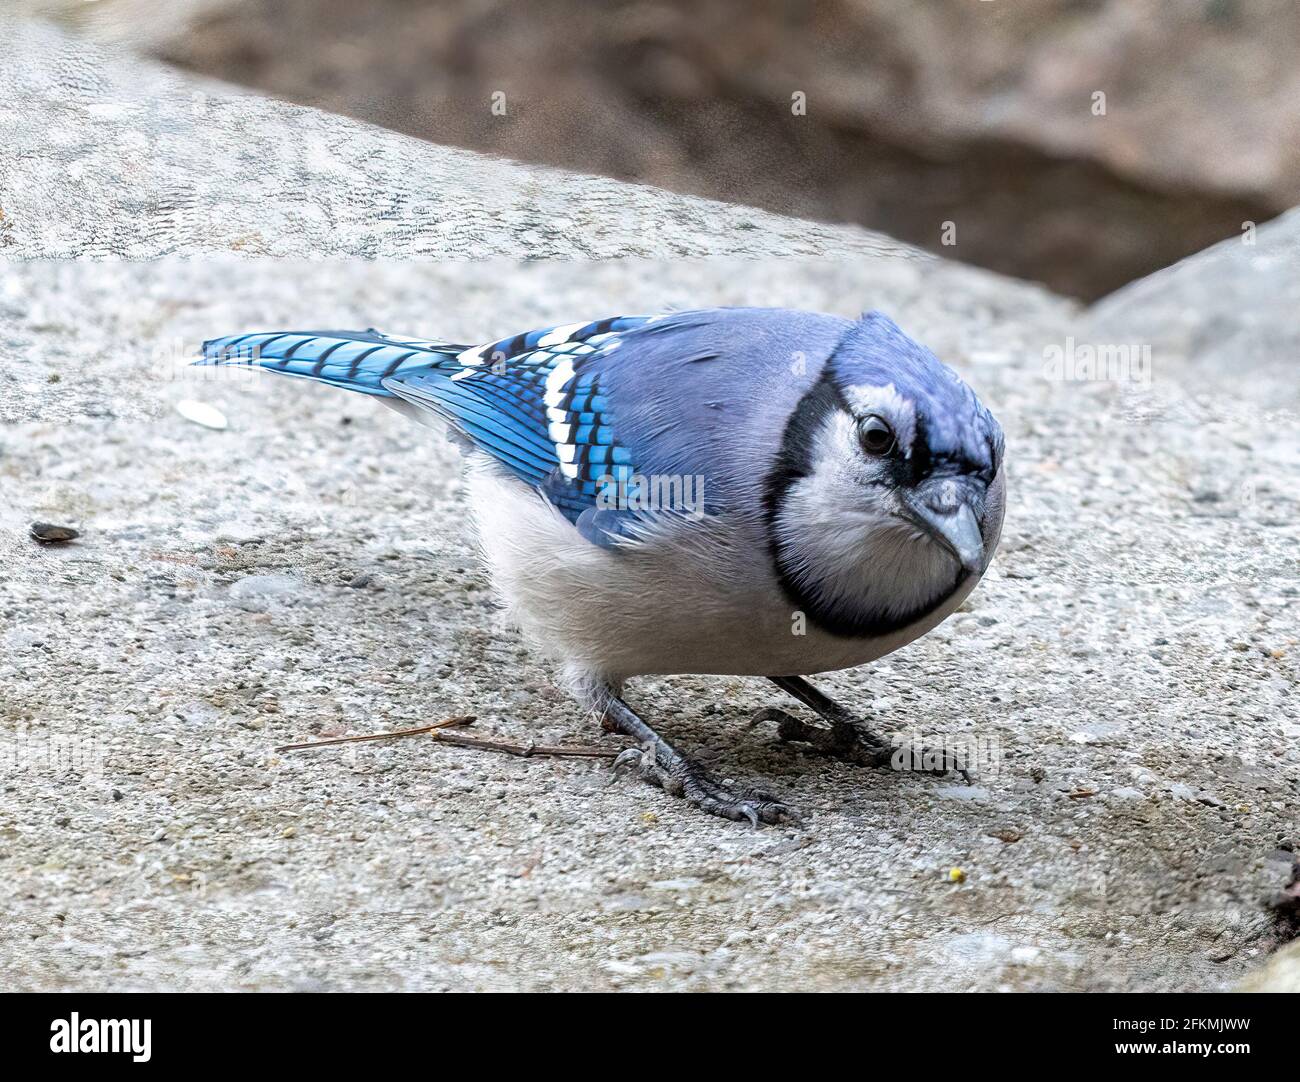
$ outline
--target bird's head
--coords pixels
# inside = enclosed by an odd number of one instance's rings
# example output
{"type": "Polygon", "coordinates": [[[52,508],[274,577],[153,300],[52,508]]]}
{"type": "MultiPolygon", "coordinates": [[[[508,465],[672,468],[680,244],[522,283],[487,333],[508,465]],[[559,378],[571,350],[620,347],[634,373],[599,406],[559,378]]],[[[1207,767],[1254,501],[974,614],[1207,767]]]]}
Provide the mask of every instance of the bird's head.
{"type": "Polygon", "coordinates": [[[865,314],[840,340],[815,385],[804,395],[787,426],[767,490],[769,539],[783,585],[826,628],[843,634],[881,634],[898,629],[931,612],[967,580],[983,574],[998,539],[1003,514],[1003,436],[1000,426],[958,375],[879,312],[865,314]]]}

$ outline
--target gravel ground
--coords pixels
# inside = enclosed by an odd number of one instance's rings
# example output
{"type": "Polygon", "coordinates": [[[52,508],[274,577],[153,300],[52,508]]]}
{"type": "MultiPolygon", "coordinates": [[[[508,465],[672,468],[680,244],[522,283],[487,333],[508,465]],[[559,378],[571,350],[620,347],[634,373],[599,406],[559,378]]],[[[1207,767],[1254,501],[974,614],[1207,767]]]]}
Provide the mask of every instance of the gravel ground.
{"type": "MultiPolygon", "coordinates": [[[[1044,379],[1044,350],[1095,334],[1094,318],[1034,288],[938,261],[874,258],[850,262],[320,263],[222,259],[141,264],[12,264],[0,270],[0,748],[4,782],[0,821],[0,969],[7,987],[33,989],[1197,989],[1229,987],[1262,960],[1274,937],[1264,898],[1284,884],[1297,838],[1297,511],[1300,507],[1300,440],[1280,401],[1269,414],[1225,379],[1208,395],[1196,358],[1214,329],[1156,350],[1149,384],[1044,379]],[[983,764],[974,782],[852,767],[785,748],[753,712],[785,702],[759,680],[686,678],[636,681],[628,695],[725,777],[768,783],[809,813],[805,824],[756,830],[710,818],[595,761],[509,758],[415,739],[278,754],[284,742],[393,729],[472,712],[482,733],[617,747],[578,712],[498,618],[464,516],[454,449],[371,402],[297,381],[178,370],[177,360],[207,335],[272,327],[354,325],[476,339],[588,316],[701,303],[781,303],[849,314],[880,306],[963,370],[1007,428],[1010,501],[1001,555],[965,608],[930,635],[878,664],[825,679],[825,687],[895,731],[976,742],[983,764]],[[33,519],[74,525],[83,537],[64,547],[39,547],[24,534],[33,519]],[[230,421],[223,432],[188,421],[174,406],[185,398],[215,405],[230,421]]],[[[1257,253],[1293,273],[1296,225],[1261,231],[1257,253]]],[[[1244,388],[1251,352],[1232,375],[1244,388]]]]}

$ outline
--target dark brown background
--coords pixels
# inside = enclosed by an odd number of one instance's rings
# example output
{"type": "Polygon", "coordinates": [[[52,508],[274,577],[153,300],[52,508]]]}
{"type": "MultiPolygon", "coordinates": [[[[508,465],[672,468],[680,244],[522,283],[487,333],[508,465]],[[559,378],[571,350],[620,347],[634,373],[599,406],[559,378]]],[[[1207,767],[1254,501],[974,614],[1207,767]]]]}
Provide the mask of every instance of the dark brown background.
{"type": "Polygon", "coordinates": [[[160,47],[163,56],[188,67],[437,141],[829,220],[856,222],[959,259],[1045,282],[1060,291],[1090,299],[1300,202],[1300,8],[1290,0],[1034,0],[824,0],[807,4],[774,0],[618,0],[597,4],[566,0],[208,0],[190,26],[160,47]],[[956,246],[939,244],[944,221],[956,223],[956,246]],[[807,116],[791,115],[793,92],[807,96],[807,116]],[[492,92],[505,92],[506,116],[491,113],[492,92]],[[1106,116],[1092,115],[1094,91],[1106,93],[1106,116]]]}

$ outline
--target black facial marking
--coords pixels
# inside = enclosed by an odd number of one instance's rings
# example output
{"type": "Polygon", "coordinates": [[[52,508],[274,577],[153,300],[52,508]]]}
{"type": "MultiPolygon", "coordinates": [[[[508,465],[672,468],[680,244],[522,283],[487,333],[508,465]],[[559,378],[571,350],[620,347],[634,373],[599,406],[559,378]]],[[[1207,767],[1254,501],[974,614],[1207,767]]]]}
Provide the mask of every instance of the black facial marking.
{"type": "MultiPolygon", "coordinates": [[[[767,542],[779,584],[792,605],[805,614],[811,622],[825,632],[842,637],[875,637],[901,630],[937,610],[961,581],[961,574],[955,572],[952,588],[941,592],[934,600],[895,617],[873,607],[828,604],[802,588],[795,575],[788,555],[777,537],[775,523],[790,487],[813,471],[812,455],[815,436],[825,421],[837,411],[850,412],[845,398],[832,378],[828,369],[800,400],[783,433],[781,446],[765,484],[764,505],[767,542]]],[[[923,424],[919,416],[911,458],[896,453],[886,460],[895,486],[907,485],[924,476],[933,464],[925,446],[923,424]]]]}
{"type": "Polygon", "coordinates": [[[899,483],[914,486],[931,477],[950,475],[969,475],[991,484],[995,471],[995,458],[990,440],[990,452],[988,462],[974,461],[959,453],[935,453],[930,449],[925,416],[918,412],[915,417],[915,436],[908,470],[897,477],[899,483]]]}
{"type": "Polygon", "coordinates": [[[814,438],[826,419],[838,411],[848,411],[847,403],[836,384],[824,373],[801,399],[787,424],[774,466],[765,484],[764,505],[769,531],[786,492],[794,483],[812,472],[812,454],[814,438]]]}

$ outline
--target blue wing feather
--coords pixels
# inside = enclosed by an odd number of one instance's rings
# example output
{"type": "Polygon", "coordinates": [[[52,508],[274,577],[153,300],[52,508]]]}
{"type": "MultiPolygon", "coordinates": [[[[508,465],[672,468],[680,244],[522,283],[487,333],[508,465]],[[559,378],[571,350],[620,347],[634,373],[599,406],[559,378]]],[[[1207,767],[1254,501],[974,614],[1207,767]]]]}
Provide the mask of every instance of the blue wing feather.
{"type": "Polygon", "coordinates": [[[635,476],[632,450],[619,442],[617,421],[607,396],[601,393],[601,371],[625,333],[654,322],[646,317],[617,317],[584,323],[543,328],[473,347],[431,340],[394,338],[375,331],[274,332],[230,336],[205,342],[201,364],[247,364],[380,397],[398,397],[437,414],[477,447],[544,496],[592,542],[609,545],[630,536],[640,513],[598,506],[598,497],[611,478],[626,489],[635,476]]]}
{"type": "MultiPolygon", "coordinates": [[[[458,357],[462,371],[418,370],[393,376],[382,383],[385,390],[437,412],[546,498],[570,521],[588,523],[604,478],[631,476],[631,451],[618,445],[609,405],[596,392],[600,381],[591,364],[607,353],[622,332],[648,323],[646,317],[620,317],[583,324],[544,328],[467,350],[458,357]]],[[[604,529],[582,529],[585,536],[602,544],[616,539],[604,529]]],[[[611,525],[608,515],[601,523],[611,525]]]]}

